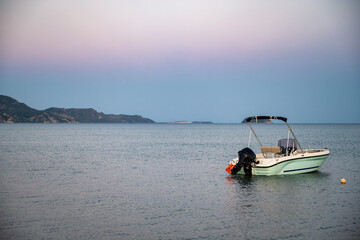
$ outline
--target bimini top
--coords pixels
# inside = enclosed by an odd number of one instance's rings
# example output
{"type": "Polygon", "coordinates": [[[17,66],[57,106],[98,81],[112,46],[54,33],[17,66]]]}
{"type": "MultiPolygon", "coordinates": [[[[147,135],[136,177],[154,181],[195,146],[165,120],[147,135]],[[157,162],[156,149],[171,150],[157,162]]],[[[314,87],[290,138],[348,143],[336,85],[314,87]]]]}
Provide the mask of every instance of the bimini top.
{"type": "Polygon", "coordinates": [[[287,118],[279,116],[253,116],[251,117],[245,118],[244,121],[249,122],[252,120],[256,120],[254,121],[261,120],[265,120],[270,119],[268,120],[272,119],[281,120],[285,122],[287,122],[287,118]]]}

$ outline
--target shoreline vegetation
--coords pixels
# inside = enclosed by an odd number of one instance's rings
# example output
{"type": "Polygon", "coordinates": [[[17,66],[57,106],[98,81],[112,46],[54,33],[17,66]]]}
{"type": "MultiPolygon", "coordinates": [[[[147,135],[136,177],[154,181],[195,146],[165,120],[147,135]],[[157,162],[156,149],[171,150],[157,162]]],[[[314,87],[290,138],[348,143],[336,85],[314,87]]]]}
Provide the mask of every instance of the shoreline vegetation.
{"type": "Polygon", "coordinates": [[[18,102],[17,100],[8,96],[0,95],[0,123],[156,123],[152,120],[139,115],[111,114],[106,114],[99,112],[92,108],[58,108],[52,107],[45,110],[37,110],[30,107],[23,103],[18,102]]]}

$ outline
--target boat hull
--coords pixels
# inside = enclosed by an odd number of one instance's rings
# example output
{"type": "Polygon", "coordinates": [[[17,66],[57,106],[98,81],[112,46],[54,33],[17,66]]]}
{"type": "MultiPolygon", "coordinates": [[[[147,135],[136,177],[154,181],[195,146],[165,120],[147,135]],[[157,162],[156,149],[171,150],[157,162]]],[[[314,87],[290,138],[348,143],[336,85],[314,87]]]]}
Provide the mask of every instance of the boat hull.
{"type": "MultiPolygon", "coordinates": [[[[270,165],[265,165],[265,164],[254,166],[252,169],[252,175],[288,175],[306,173],[317,171],[323,164],[329,154],[323,154],[325,155],[311,156],[306,156],[298,158],[291,159],[287,159],[282,161],[274,160],[274,164],[270,165]]],[[[237,174],[245,174],[242,168],[237,174]]]]}

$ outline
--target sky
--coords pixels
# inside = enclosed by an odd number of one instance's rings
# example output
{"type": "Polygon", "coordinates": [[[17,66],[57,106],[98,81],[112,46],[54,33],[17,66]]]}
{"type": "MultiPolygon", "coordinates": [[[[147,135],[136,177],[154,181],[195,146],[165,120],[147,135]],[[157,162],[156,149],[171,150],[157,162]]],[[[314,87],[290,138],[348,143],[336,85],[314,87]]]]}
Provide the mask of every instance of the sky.
{"type": "Polygon", "coordinates": [[[360,0],[292,0],[242,0],[98,0],[1,0],[0,5],[0,94],[10,96],[36,109],[42,110],[50,107],[81,108],[93,108],[100,112],[118,114],[138,114],[158,122],[179,121],[212,121],[218,123],[239,123],[246,117],[254,115],[282,115],[294,123],[360,123],[360,14],[360,0]]]}

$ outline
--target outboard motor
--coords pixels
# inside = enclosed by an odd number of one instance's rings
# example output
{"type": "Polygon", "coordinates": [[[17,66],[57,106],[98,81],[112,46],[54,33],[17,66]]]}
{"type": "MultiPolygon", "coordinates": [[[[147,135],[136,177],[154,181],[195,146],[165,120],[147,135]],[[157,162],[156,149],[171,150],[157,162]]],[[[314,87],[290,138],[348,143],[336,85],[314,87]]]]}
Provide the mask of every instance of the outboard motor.
{"type": "Polygon", "coordinates": [[[258,163],[256,160],[256,154],[249,148],[245,148],[238,152],[238,159],[236,159],[230,162],[229,166],[226,169],[226,171],[230,174],[234,174],[238,173],[241,169],[243,167],[244,167],[244,171],[246,175],[252,175],[252,163],[258,163]]]}

